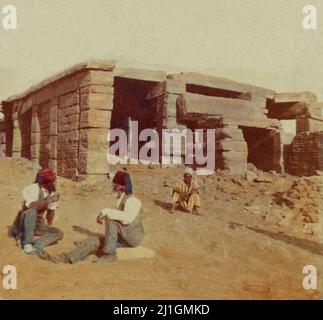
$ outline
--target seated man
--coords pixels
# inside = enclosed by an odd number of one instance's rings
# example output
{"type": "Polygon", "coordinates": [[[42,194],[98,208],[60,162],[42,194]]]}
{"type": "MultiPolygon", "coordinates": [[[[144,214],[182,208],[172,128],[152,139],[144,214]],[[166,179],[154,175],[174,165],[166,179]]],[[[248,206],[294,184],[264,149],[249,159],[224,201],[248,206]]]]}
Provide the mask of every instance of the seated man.
{"type": "Polygon", "coordinates": [[[56,190],[56,174],[51,170],[45,169],[38,172],[35,183],[28,186],[24,189],[22,193],[24,201],[22,209],[18,213],[13,224],[10,231],[11,235],[21,242],[24,253],[30,254],[35,253],[40,257],[47,260],[49,257],[44,248],[54,243],[63,238],[63,234],[58,228],[51,227],[55,215],[56,203],[59,199],[59,195],[55,194],[56,190]],[[44,217],[45,211],[47,224],[44,223],[44,217]],[[39,238],[35,240],[34,236],[39,236],[39,238]]]}
{"type": "Polygon", "coordinates": [[[193,178],[193,170],[190,168],[186,168],[182,179],[177,182],[175,187],[173,190],[172,202],[172,206],[170,211],[172,214],[175,210],[177,203],[181,209],[187,212],[194,213],[192,214],[200,215],[197,208],[200,208],[200,198],[198,193],[199,191],[199,187],[197,183],[193,178]]]}
{"type": "MultiPolygon", "coordinates": [[[[117,247],[136,247],[142,242],[144,235],[140,212],[141,208],[141,202],[132,193],[132,187],[130,178],[128,173],[124,172],[118,171],[112,180],[114,192],[114,196],[120,198],[115,209],[109,208],[103,209],[97,217],[97,222],[102,225],[105,221],[105,234],[104,241],[103,256],[93,261],[94,263],[109,262],[116,260],[117,256],[116,251],[117,247]]],[[[89,255],[98,252],[100,248],[100,238],[90,238],[80,243],[80,245],[70,252],[54,258],[53,262],[75,263],[83,259],[89,255]]]]}

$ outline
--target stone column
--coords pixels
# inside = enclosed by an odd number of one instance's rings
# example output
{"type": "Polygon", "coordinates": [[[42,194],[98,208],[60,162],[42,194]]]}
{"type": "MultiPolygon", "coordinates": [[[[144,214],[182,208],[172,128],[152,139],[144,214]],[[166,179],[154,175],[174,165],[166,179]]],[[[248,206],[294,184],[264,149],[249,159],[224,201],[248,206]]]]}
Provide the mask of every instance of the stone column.
{"type": "Polygon", "coordinates": [[[37,165],[39,165],[40,142],[40,127],[37,110],[38,110],[38,106],[34,105],[33,107],[32,105],[32,111],[31,130],[31,156],[32,162],[36,164],[37,165]]]}
{"type": "Polygon", "coordinates": [[[223,168],[228,170],[234,174],[243,174],[247,171],[248,148],[243,136],[242,130],[238,128],[238,126],[229,124],[221,129],[221,134],[220,139],[216,144],[216,163],[223,161],[223,168]]]}
{"type": "Polygon", "coordinates": [[[13,135],[12,152],[12,156],[13,158],[17,158],[21,157],[21,148],[22,144],[21,133],[19,125],[18,116],[18,107],[16,103],[13,107],[13,112],[12,116],[13,124],[13,135]]]}
{"type": "Polygon", "coordinates": [[[50,130],[49,151],[49,157],[50,155],[49,164],[49,168],[57,172],[57,159],[58,137],[58,98],[56,97],[51,100],[50,109],[50,130]]]}
{"type": "Polygon", "coordinates": [[[80,136],[78,162],[78,171],[80,175],[102,175],[108,173],[109,167],[107,159],[108,147],[108,133],[111,126],[111,121],[113,108],[114,92],[113,84],[114,82],[114,76],[113,72],[94,70],[90,70],[90,84],[80,90],[80,105],[81,109],[80,120],[80,136]]]}
{"type": "Polygon", "coordinates": [[[283,135],[284,134],[282,130],[272,130],[273,140],[273,170],[274,170],[279,173],[283,173],[285,172],[284,165],[284,143],[282,134],[283,135]]]}
{"type": "Polygon", "coordinates": [[[5,124],[0,122],[0,158],[6,156],[6,139],[5,124]]]}

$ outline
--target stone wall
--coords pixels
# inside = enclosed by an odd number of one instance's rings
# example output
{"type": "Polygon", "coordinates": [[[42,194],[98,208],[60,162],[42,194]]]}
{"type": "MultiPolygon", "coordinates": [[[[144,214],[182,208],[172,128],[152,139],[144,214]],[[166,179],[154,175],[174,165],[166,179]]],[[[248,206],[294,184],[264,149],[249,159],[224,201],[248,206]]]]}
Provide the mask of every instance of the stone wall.
{"type": "Polygon", "coordinates": [[[286,162],[286,172],[293,175],[302,176],[308,176],[315,175],[317,170],[323,171],[323,132],[303,132],[297,134],[294,139],[289,148],[288,156],[288,160],[286,162]]]}
{"type": "Polygon", "coordinates": [[[25,157],[39,163],[41,167],[54,169],[61,177],[74,178],[84,174],[103,174],[108,173],[107,156],[107,138],[113,104],[113,76],[114,62],[108,62],[99,65],[93,62],[77,66],[31,89],[21,96],[10,98],[6,101],[7,109],[11,109],[13,132],[11,157],[25,157]]]}
{"type": "Polygon", "coordinates": [[[6,155],[6,133],[5,124],[0,122],[0,157],[5,157],[6,155]]]}
{"type": "MultiPolygon", "coordinates": [[[[292,144],[286,145],[282,133],[282,127],[279,119],[297,118],[297,132],[323,130],[323,119],[320,115],[322,106],[311,93],[291,93],[277,94],[270,90],[221,78],[193,73],[167,74],[167,72],[115,67],[115,61],[91,61],[73,67],[31,88],[21,95],[12,97],[4,101],[6,120],[2,129],[0,123],[0,157],[5,152],[7,156],[24,157],[57,171],[59,175],[69,178],[104,174],[108,172],[107,154],[109,148],[107,139],[110,128],[127,129],[129,119],[138,121],[139,131],[148,128],[155,128],[159,133],[161,147],[163,144],[162,129],[216,129],[215,146],[216,168],[227,169],[236,174],[240,174],[246,171],[248,161],[265,171],[274,170],[282,173],[285,167],[292,172],[310,172],[311,158],[300,155],[302,140],[308,149],[312,142],[299,135],[292,144]],[[307,163],[302,165],[298,161],[307,163]]],[[[183,159],[185,155],[185,138],[175,142],[180,144],[183,159]]],[[[308,152],[317,160],[313,147],[308,152]]],[[[172,149],[168,156],[173,156],[172,149]]]]}

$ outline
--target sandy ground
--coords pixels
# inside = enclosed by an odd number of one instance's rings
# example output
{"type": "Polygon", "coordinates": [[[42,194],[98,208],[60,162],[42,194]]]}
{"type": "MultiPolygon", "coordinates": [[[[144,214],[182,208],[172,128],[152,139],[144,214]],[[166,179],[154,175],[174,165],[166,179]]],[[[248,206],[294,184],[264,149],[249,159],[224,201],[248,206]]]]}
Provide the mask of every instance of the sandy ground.
{"type": "MultiPolygon", "coordinates": [[[[18,290],[5,290],[0,285],[0,297],[6,299],[322,299],[323,242],[320,233],[323,229],[323,221],[320,209],[321,190],[320,184],[323,177],[301,179],[276,175],[265,175],[264,181],[254,182],[225,173],[218,173],[198,180],[202,186],[203,216],[195,216],[179,211],[172,215],[167,212],[166,204],[170,198],[172,183],[181,176],[184,168],[168,168],[128,167],[133,179],[135,193],[143,203],[142,213],[146,235],[142,246],[154,251],[155,257],[136,259],[120,259],[110,264],[98,265],[92,263],[93,255],[77,265],[57,265],[23,253],[7,235],[7,228],[12,222],[21,201],[21,189],[34,180],[34,173],[29,162],[23,160],[3,159],[0,163],[0,267],[10,264],[16,265],[18,273],[18,290]],[[305,265],[314,265],[318,272],[318,290],[305,290],[302,285],[304,275],[302,271],[305,265]],[[316,219],[320,222],[312,223],[316,219]]],[[[50,254],[58,254],[74,248],[73,242],[90,236],[103,234],[103,228],[94,221],[101,208],[114,206],[116,201],[111,194],[110,181],[94,182],[74,182],[59,178],[59,188],[62,196],[54,225],[64,231],[65,237],[59,244],[47,248],[50,254]]]]}

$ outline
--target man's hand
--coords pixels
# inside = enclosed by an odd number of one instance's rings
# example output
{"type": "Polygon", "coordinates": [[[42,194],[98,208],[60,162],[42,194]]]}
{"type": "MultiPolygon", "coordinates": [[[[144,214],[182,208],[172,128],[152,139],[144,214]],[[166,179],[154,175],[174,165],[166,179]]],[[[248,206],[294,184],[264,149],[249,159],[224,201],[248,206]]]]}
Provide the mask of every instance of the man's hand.
{"type": "Polygon", "coordinates": [[[193,189],[185,195],[189,198],[191,195],[195,194],[198,194],[199,190],[200,189],[195,188],[193,189]]]}
{"type": "Polygon", "coordinates": [[[55,213],[55,211],[53,210],[48,210],[46,216],[47,223],[48,225],[52,225],[54,219],[55,213]]]}
{"type": "Polygon", "coordinates": [[[49,197],[48,199],[48,203],[53,203],[58,201],[60,196],[59,194],[55,194],[55,195],[49,197]]]}
{"type": "Polygon", "coordinates": [[[180,193],[179,198],[180,196],[181,201],[188,201],[189,198],[187,193],[180,193]]]}
{"type": "Polygon", "coordinates": [[[103,224],[104,220],[105,220],[105,216],[101,215],[103,214],[101,213],[97,216],[96,220],[98,224],[103,224]]]}

